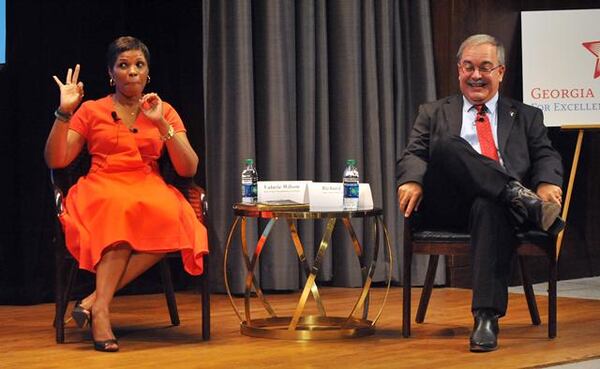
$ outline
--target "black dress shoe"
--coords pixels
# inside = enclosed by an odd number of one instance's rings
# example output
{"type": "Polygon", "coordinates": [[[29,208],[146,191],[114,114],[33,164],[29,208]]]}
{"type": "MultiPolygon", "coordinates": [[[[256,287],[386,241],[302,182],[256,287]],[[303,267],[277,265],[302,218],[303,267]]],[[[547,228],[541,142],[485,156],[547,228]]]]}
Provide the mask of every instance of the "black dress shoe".
{"type": "Polygon", "coordinates": [[[555,235],[559,233],[564,228],[565,224],[563,220],[559,216],[561,208],[559,204],[552,202],[544,201],[535,193],[517,181],[509,181],[501,195],[503,200],[509,204],[511,213],[514,215],[518,222],[522,224],[527,220],[540,229],[555,235]]]}
{"type": "Polygon", "coordinates": [[[498,322],[498,315],[493,309],[479,309],[473,312],[474,318],[474,326],[470,338],[470,352],[487,352],[496,350],[498,346],[497,341],[497,336],[499,331],[498,322]]]}

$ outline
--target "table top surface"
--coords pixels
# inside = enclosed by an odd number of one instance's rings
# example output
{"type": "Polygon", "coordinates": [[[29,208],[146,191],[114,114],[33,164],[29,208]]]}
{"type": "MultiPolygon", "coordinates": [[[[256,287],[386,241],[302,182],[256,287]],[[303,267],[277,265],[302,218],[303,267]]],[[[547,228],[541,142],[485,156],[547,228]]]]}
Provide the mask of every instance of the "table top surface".
{"type": "Polygon", "coordinates": [[[338,218],[359,218],[379,216],[383,214],[382,209],[377,207],[369,208],[360,208],[356,210],[348,210],[341,208],[323,208],[319,209],[313,208],[309,208],[308,204],[291,204],[281,205],[259,204],[249,204],[237,203],[233,205],[234,215],[239,216],[258,218],[279,218],[302,219],[315,219],[338,218]]]}

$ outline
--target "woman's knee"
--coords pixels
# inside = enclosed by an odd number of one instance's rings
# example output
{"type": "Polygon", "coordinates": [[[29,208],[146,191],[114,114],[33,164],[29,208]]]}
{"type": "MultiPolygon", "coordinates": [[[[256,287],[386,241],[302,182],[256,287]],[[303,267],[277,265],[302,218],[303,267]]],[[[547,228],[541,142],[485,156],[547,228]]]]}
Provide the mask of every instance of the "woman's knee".
{"type": "Polygon", "coordinates": [[[128,256],[132,253],[132,249],[130,244],[125,242],[119,242],[107,247],[103,252],[102,259],[109,258],[119,258],[124,256],[128,256]]]}

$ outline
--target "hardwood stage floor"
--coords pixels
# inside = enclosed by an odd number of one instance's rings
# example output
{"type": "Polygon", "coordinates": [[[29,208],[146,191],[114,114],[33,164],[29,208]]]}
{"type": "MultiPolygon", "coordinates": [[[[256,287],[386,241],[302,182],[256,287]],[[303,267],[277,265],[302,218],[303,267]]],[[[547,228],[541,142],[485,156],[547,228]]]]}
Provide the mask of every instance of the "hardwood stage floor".
{"type": "MultiPolygon", "coordinates": [[[[375,335],[363,338],[323,341],[288,341],[247,337],[239,334],[239,324],[226,295],[212,295],[212,339],[207,342],[201,341],[199,303],[199,296],[189,293],[177,293],[181,325],[173,328],[170,324],[163,295],[126,296],[116,297],[112,312],[114,328],[121,345],[120,353],[100,353],[93,350],[88,330],[69,325],[66,331],[66,344],[56,345],[52,326],[53,304],[43,304],[32,306],[0,306],[0,368],[59,368],[63,369],[152,368],[168,369],[191,368],[359,368],[528,368],[575,361],[600,356],[600,301],[569,298],[558,298],[558,337],[553,340],[547,339],[546,310],[546,297],[537,297],[544,324],[540,326],[531,326],[524,296],[511,293],[508,316],[501,320],[500,350],[485,354],[473,354],[468,351],[468,338],[472,323],[469,308],[471,295],[469,290],[453,289],[435,289],[425,324],[413,324],[412,337],[404,340],[401,335],[401,287],[392,288],[375,335]]],[[[359,293],[359,289],[321,288],[321,292],[329,315],[346,315],[359,293]]],[[[290,315],[300,293],[268,295],[269,300],[280,315],[290,315]]],[[[372,313],[383,296],[384,289],[374,289],[372,295],[372,313]]],[[[416,287],[413,291],[413,315],[420,290],[416,287]]],[[[314,311],[314,302],[309,300],[308,309],[314,311]]],[[[253,310],[260,311],[258,304],[253,300],[253,310]]]]}

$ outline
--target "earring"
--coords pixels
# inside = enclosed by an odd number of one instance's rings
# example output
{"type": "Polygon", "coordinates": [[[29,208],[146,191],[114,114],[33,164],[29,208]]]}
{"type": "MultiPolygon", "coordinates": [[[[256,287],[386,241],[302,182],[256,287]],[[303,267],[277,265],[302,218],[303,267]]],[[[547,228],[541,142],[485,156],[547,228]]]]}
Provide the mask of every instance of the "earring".
{"type": "Polygon", "coordinates": [[[147,83],[148,85],[151,81],[151,79],[149,75],[147,77],[147,83]]]}
{"type": "Polygon", "coordinates": [[[115,83],[113,78],[111,77],[109,80],[109,86],[115,86],[115,83]]]}

